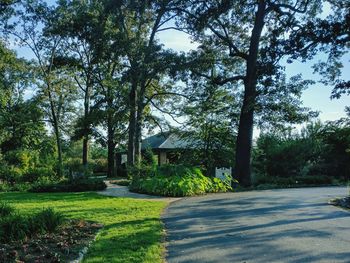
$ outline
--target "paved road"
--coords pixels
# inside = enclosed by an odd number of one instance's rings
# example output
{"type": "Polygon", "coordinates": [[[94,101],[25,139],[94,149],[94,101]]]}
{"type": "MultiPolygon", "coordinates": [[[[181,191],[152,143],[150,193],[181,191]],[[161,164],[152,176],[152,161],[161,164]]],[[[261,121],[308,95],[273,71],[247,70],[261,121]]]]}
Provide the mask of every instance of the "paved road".
{"type": "Polygon", "coordinates": [[[277,190],[222,194],[191,198],[186,198],[173,203],[168,207],[163,216],[167,231],[167,259],[168,263],[183,262],[248,262],[299,262],[303,263],[312,262],[350,262],[350,212],[327,204],[329,199],[339,196],[344,196],[350,191],[344,187],[329,187],[327,188],[312,188],[277,190]]]}

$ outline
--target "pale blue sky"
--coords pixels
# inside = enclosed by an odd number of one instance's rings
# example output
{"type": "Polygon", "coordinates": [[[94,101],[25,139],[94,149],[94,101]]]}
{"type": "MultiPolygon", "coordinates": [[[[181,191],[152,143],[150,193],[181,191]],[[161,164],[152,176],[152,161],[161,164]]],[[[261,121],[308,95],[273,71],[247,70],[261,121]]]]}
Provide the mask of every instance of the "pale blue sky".
{"type": "MultiPolygon", "coordinates": [[[[320,118],[322,121],[331,120],[335,120],[345,116],[344,110],[345,106],[350,106],[350,96],[344,96],[340,99],[331,100],[330,98],[332,87],[327,87],[318,83],[313,85],[303,93],[302,98],[304,106],[312,108],[314,110],[320,111],[320,118]]],[[[159,37],[166,47],[179,51],[188,51],[196,48],[197,44],[191,42],[187,35],[184,33],[173,30],[170,30],[162,33],[159,37]]],[[[286,72],[288,76],[292,76],[301,73],[305,79],[310,79],[316,81],[320,79],[319,75],[313,73],[312,65],[318,60],[314,60],[306,63],[296,62],[292,64],[286,64],[286,72]]],[[[350,56],[348,53],[343,59],[344,67],[342,72],[345,78],[349,80],[350,66],[350,56]]]]}

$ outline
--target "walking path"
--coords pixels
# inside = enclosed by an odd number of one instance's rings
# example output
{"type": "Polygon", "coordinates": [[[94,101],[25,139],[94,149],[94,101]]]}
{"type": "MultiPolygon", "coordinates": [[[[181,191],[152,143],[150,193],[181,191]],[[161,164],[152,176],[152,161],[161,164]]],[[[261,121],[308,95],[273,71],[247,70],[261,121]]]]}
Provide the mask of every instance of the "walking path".
{"type": "Polygon", "coordinates": [[[171,204],[166,210],[163,217],[167,231],[167,262],[172,263],[184,262],[188,263],[195,262],[207,263],[212,262],[289,262],[293,263],[324,262],[350,262],[350,212],[327,204],[328,200],[335,197],[348,195],[350,190],[345,187],[328,187],[326,188],[309,188],[278,190],[258,191],[209,195],[200,197],[186,198],[171,204]]]}
{"type": "Polygon", "coordinates": [[[119,197],[132,198],[145,200],[156,201],[164,201],[170,203],[181,199],[182,198],[164,197],[158,196],[154,196],[143,194],[141,194],[130,192],[127,186],[122,186],[114,184],[112,184],[108,181],[104,181],[107,185],[107,186],[106,190],[102,191],[98,191],[97,193],[102,195],[109,196],[119,197]]]}

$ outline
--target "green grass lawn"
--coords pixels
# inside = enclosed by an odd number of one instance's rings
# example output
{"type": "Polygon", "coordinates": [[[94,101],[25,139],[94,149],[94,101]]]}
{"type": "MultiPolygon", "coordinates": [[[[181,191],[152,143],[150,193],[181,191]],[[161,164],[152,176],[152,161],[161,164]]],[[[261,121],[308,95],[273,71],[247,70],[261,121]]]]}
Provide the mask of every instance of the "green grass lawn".
{"type": "Polygon", "coordinates": [[[104,227],[98,235],[96,240],[90,248],[84,262],[162,262],[163,251],[162,236],[162,224],[160,220],[160,214],[167,203],[156,201],[145,201],[126,198],[107,197],[92,193],[51,193],[47,194],[17,193],[0,193],[0,201],[5,201],[13,205],[24,214],[29,214],[47,207],[51,207],[63,213],[69,218],[83,219],[98,222],[104,224],[104,227]]]}

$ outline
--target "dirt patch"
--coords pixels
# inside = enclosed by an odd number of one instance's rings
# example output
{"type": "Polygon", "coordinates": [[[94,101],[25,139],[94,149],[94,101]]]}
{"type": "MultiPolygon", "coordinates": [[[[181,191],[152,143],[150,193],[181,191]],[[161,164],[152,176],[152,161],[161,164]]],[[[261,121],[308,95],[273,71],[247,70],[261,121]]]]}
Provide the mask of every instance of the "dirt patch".
{"type": "Polygon", "coordinates": [[[24,241],[8,243],[9,244],[0,244],[0,263],[24,262],[27,263],[40,263],[69,262],[78,259],[81,251],[93,241],[97,233],[103,226],[99,224],[91,222],[87,222],[82,220],[69,220],[54,233],[41,235],[28,239],[24,241]]]}

